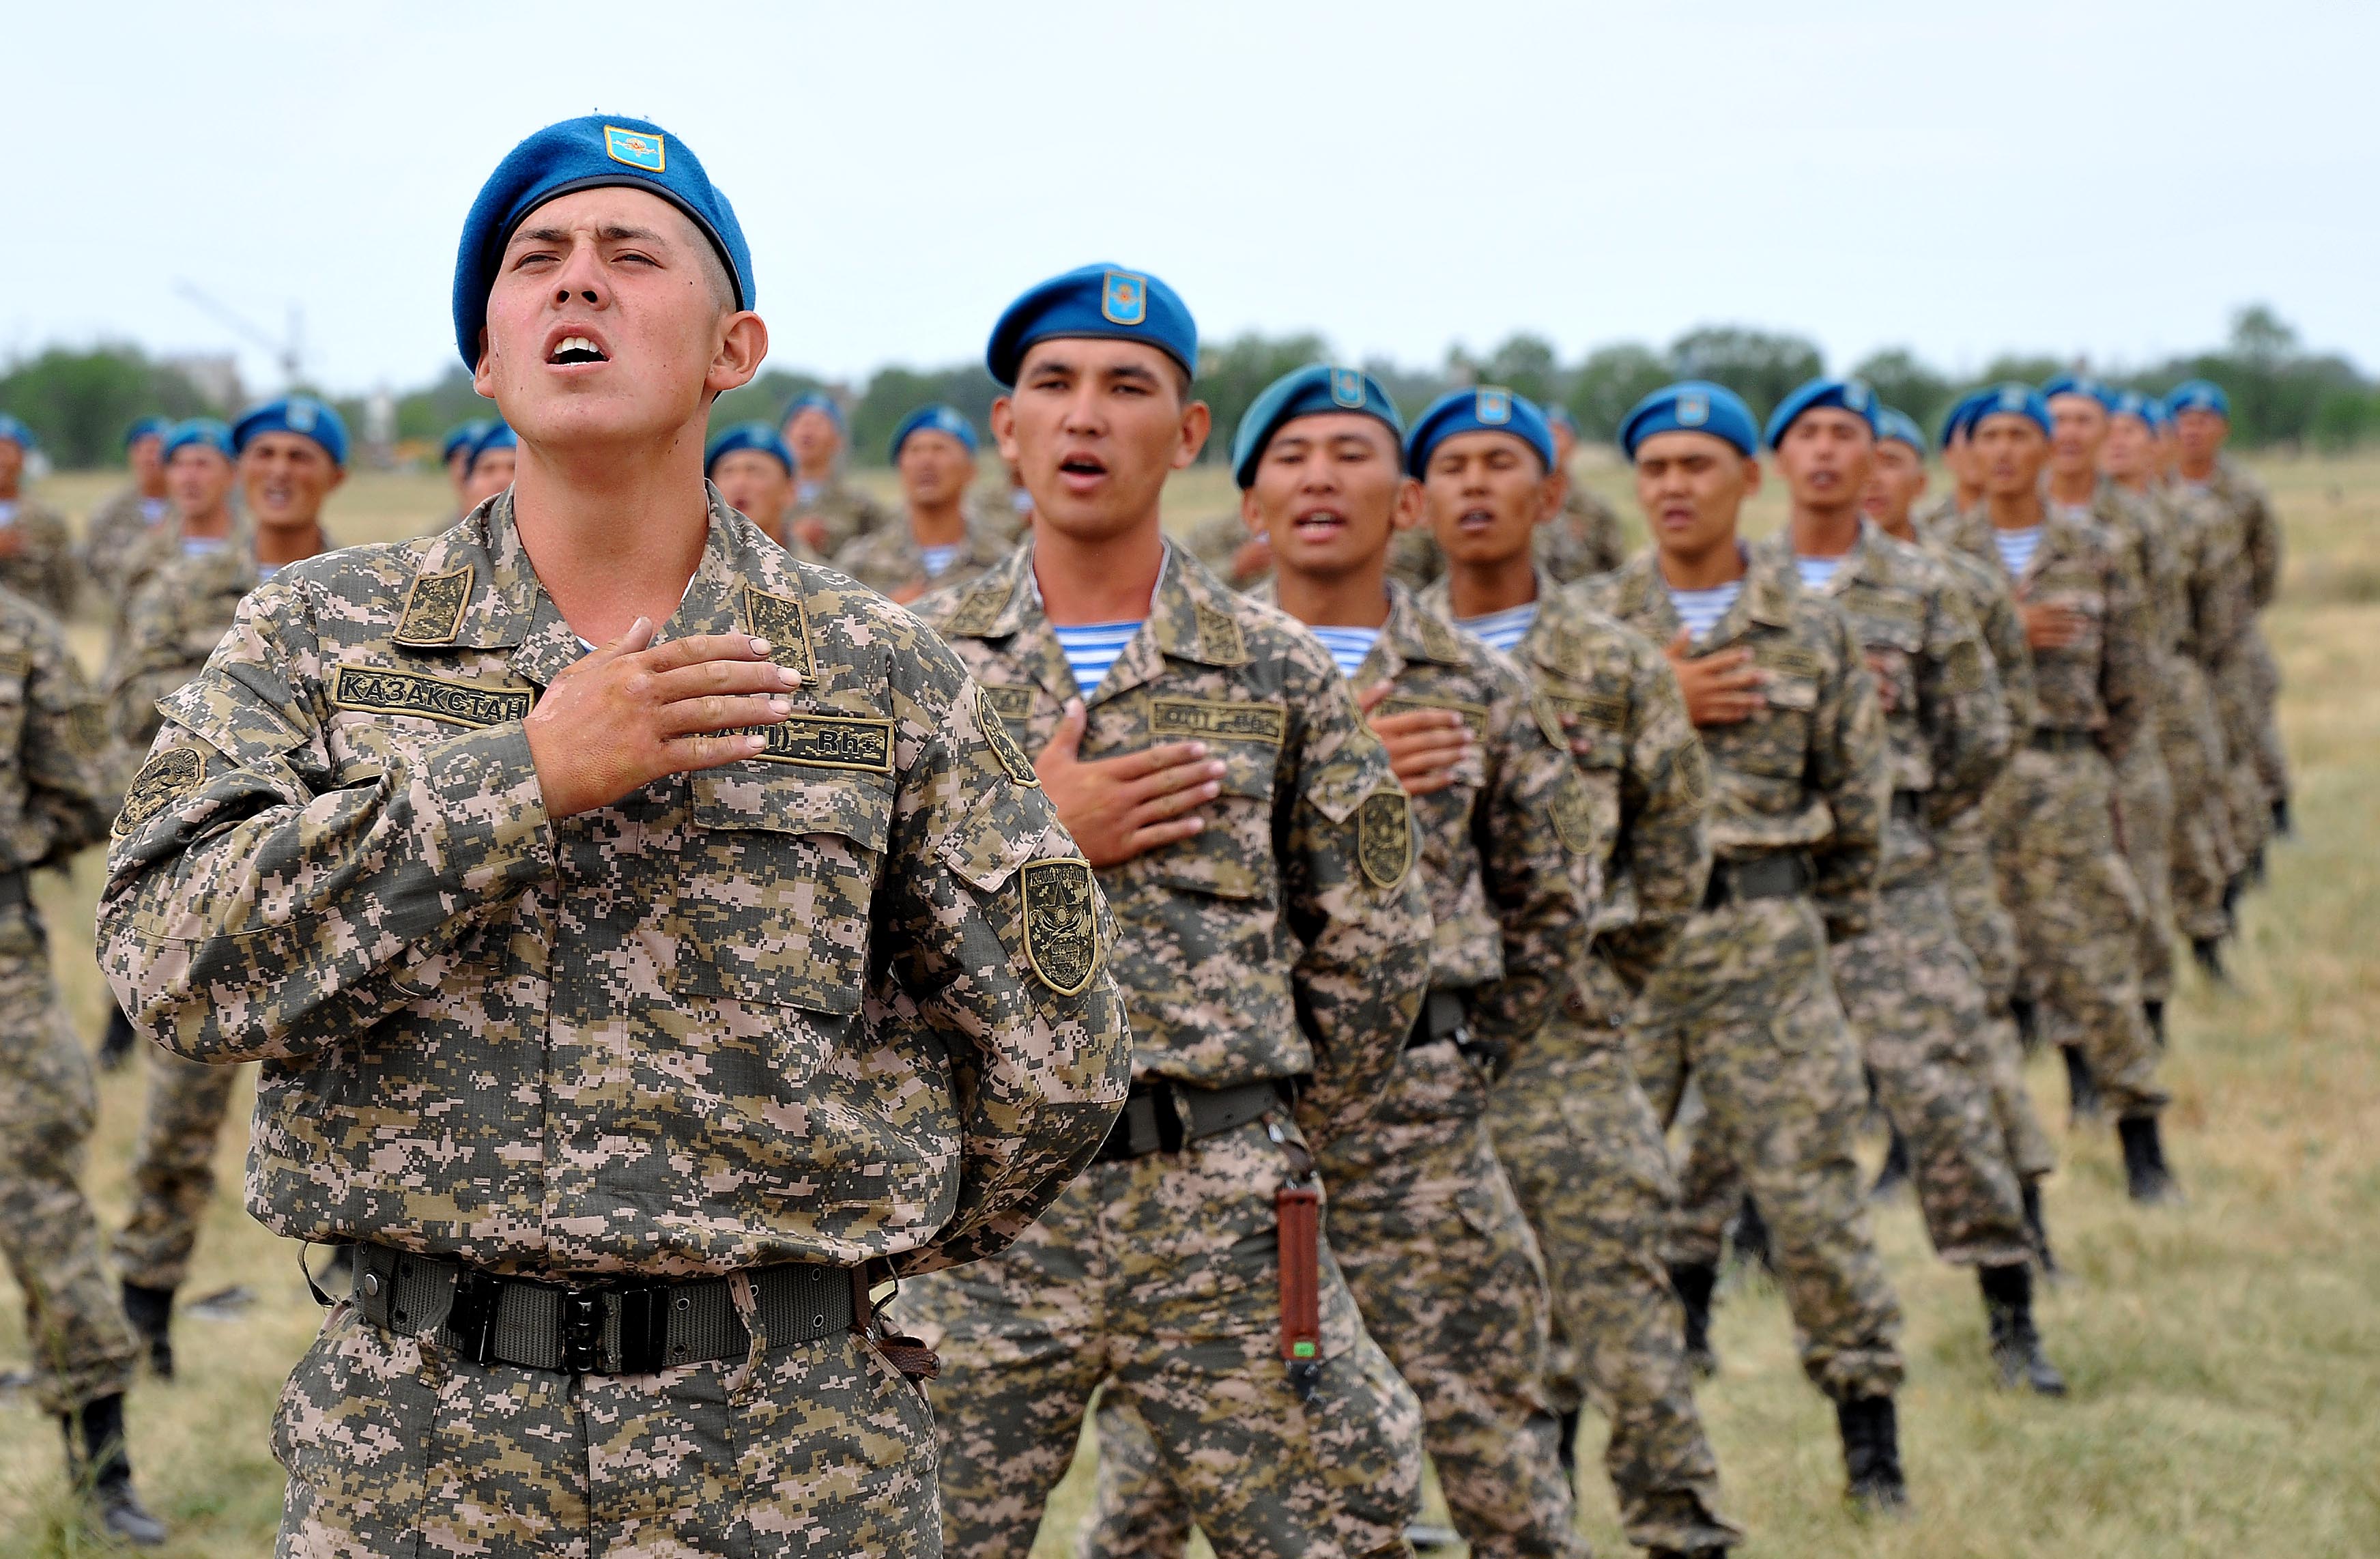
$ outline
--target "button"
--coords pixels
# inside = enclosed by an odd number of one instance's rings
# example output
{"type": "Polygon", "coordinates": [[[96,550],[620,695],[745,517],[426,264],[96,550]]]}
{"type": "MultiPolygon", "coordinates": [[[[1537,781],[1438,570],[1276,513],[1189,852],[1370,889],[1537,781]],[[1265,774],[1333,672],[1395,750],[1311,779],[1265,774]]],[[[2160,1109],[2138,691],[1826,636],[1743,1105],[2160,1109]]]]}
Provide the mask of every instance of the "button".
{"type": "Polygon", "coordinates": [[[365,1290],[368,1295],[377,1296],[381,1290],[382,1283],[380,1275],[376,1273],[368,1273],[364,1278],[365,1290]]]}

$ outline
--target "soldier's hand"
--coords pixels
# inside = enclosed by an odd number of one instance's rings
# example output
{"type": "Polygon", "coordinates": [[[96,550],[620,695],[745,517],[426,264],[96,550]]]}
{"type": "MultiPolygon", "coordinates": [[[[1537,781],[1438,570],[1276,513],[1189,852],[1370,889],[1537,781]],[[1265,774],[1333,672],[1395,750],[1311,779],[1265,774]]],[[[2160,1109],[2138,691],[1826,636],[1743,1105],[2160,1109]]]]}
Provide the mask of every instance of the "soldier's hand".
{"type": "Polygon", "coordinates": [[[557,819],[601,808],[664,775],[707,769],[752,757],[765,749],[766,737],[738,728],[781,724],[792,711],[785,695],[800,685],[799,674],[768,661],[768,641],[739,634],[698,637],[650,647],[655,627],[640,616],[618,640],[592,652],[560,673],[524,722],[548,815],[557,819]]]}
{"type": "Polygon", "coordinates": [[[2035,650],[2060,650],[2070,648],[2080,640],[2087,628],[2089,620],[2085,615],[2067,606],[2056,603],[2022,602],[2018,607],[2023,620],[2029,646],[2035,650]]]}
{"type": "Polygon", "coordinates": [[[1254,582],[1269,573],[1273,566],[1272,551],[1269,532],[1257,532],[1235,549],[1231,565],[1231,579],[1235,587],[1254,582]]]}
{"type": "Polygon", "coordinates": [[[1172,743],[1102,760],[1084,761],[1077,755],[1087,720],[1083,702],[1070,700],[1053,737],[1035,763],[1043,789],[1085,858],[1095,869],[1114,865],[1200,832],[1205,821],[1194,810],[1219,795],[1225,764],[1207,758],[1203,742],[1172,743]]]}
{"type": "Polygon", "coordinates": [[[822,518],[814,515],[802,517],[792,523],[791,531],[815,553],[823,555],[827,541],[827,530],[822,518]]]}
{"type": "Polygon", "coordinates": [[[1444,709],[1412,710],[1386,715],[1375,713],[1377,707],[1392,690],[1392,684],[1383,680],[1362,692],[1358,700],[1370,726],[1387,748],[1396,779],[1409,796],[1419,797],[1446,789],[1454,783],[1454,770],[1472,749],[1472,736],[1461,713],[1444,709]]]}
{"type": "Polygon", "coordinates": [[[1751,664],[1750,651],[1739,649],[1696,657],[1691,652],[1691,635],[1683,627],[1663,651],[1679,679],[1691,722],[1698,727],[1742,723],[1767,705],[1762,689],[1767,674],[1751,664]]]}
{"type": "Polygon", "coordinates": [[[1864,652],[1864,660],[1873,678],[1883,711],[1887,713],[1892,713],[1896,707],[1897,697],[1890,664],[1881,652],[1871,650],[1864,652]]]}

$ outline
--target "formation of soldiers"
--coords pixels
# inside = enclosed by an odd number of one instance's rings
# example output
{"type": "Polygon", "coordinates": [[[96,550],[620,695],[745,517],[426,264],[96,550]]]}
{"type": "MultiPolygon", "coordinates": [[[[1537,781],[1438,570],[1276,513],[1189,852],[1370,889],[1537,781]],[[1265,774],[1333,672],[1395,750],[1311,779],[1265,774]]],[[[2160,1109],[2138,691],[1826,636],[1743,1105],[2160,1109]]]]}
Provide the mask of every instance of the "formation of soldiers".
{"type": "Polygon", "coordinates": [[[140,1365],[163,1379],[236,1066],[259,1064],[248,1205],[273,1231],[334,1251],[341,1295],[275,1416],[286,1553],[1026,1553],[1096,1401],[1099,1496],[1084,1553],[1181,1554],[1196,1524],[1222,1555],[1399,1554],[1451,1536],[1416,1528],[1425,1453],[1475,1553],[1578,1555],[1572,1452],[1587,1406],[1609,1421],[1606,1468],[1630,1542],[1657,1554],[1718,1554],[1741,1542],[1694,1399],[1728,1242],[1771,1265],[1864,1509],[1900,1506],[1899,1311],[1853,1145],[1880,1114],[1939,1257],[1976,1270],[1997,1379],[2049,1398],[2067,1390],[2034,1316],[2034,1274],[2056,1271],[2042,1189],[2057,1161],[2021,1073],[2028,1045],[2062,1048],[2077,1121],[2113,1119],[2135,1200],[2174,1201],[2156,1077],[2178,936],[2212,975],[2289,804],[2261,613],[2275,592],[2280,539],[2261,491],[2220,453],[2228,408],[2208,383],[2155,402],[2077,377],[1967,396],[1937,441],[1957,489],[1920,514],[1931,440],[1854,380],[1803,384],[1763,425],[1723,386],[1687,381],[1646,397],[1620,430],[1651,545],[1627,557],[1616,515],[1571,480],[1569,418],[1492,385],[1451,391],[1410,420],[1370,375],[1316,364],[1270,385],[1231,435],[1239,511],[1171,542],[1159,497],[1211,437],[1190,309],[1155,275],[1093,264],[1026,290],[990,333],[1002,497],[974,496],[984,434],[950,407],[921,407],[892,437],[900,511],[844,482],[843,410],[820,394],[704,441],[711,400],[753,377],[769,347],[735,213],[684,143],[643,121],[587,117],[539,131],[496,167],[465,223],[455,296],[457,351],[503,415],[444,441],[457,513],[429,537],[334,551],[321,516],[348,461],[338,415],[309,396],[127,434],[133,485],[71,531],[17,491],[30,432],[0,420],[0,927],[9,1029],[0,1224],[72,1472],[110,1530],[159,1543],[124,1453],[124,1395],[140,1365]],[[106,834],[100,957],[118,1003],[102,1064],[150,1044],[132,1212],[108,1260],[79,1184],[94,1096],[24,883],[106,834]],[[94,689],[57,627],[87,580],[107,603],[113,649],[94,689]],[[1791,500],[1784,531],[1751,542],[1742,510],[1772,469],[1791,500]]]}

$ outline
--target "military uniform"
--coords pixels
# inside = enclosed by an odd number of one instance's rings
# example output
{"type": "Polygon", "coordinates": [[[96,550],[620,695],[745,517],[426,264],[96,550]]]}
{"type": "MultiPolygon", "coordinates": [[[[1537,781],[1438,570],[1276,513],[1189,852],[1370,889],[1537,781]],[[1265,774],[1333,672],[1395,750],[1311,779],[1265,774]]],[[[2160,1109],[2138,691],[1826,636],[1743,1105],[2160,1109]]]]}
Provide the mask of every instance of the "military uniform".
{"type": "MultiPolygon", "coordinates": [[[[1841,607],[1880,682],[1893,789],[1875,915],[1865,930],[1834,944],[1832,972],[1886,1114],[1908,1142],[1914,1184],[1937,1254],[1952,1264],[1989,1268],[2022,1265],[2033,1254],[2019,1177],[1994,1095],[1989,1006],[1978,968],[1961,940],[1941,879],[1934,836],[1937,825],[1974,810],[2010,760],[2011,729],[1996,674],[1961,589],[1943,563],[1864,524],[1857,540],[1818,592],[1841,607]]],[[[1731,1176],[1718,1176],[1725,1190],[1689,1209],[1695,1261],[1716,1262],[1723,1226],[1742,1195],[1731,1176]]],[[[1764,544],[1785,567],[1794,566],[1790,535],[1764,544]]],[[[1694,1142],[1697,1155],[1713,1151],[1711,1133],[1694,1142]]],[[[1689,1172],[1688,1184],[1709,1184],[1711,1178],[1689,1172]]]]}
{"type": "MultiPolygon", "coordinates": [[[[1764,707],[1747,720],[1702,731],[1715,778],[1710,833],[1717,862],[1704,901],[1636,1005],[1632,1025],[1638,1065],[1659,1117],[1673,1120],[1690,1078],[1707,1106],[1702,1125],[1721,1162],[1734,1165],[1768,1224],[1805,1373],[1836,1402],[1890,1397],[1900,1381],[1900,1309],[1875,1248],[1853,1139],[1867,1104],[1859,1045],[1847,1026],[1831,975],[1828,945],[1863,934],[1870,926],[1890,786],[1886,738],[1875,688],[1847,619],[1833,604],[1801,590],[1791,563],[1755,548],[1736,602],[1694,649],[1700,655],[1741,647],[1767,676],[1764,707]]],[[[1659,645],[1670,641],[1682,625],[1651,551],[1584,585],[1588,600],[1659,645]]]]}
{"type": "Polygon", "coordinates": [[[2123,825],[2121,844],[2143,899],[2139,929],[2141,989],[2143,1001],[2161,1005],[2170,997],[2174,971],[2171,842],[2179,802],[2166,758],[2165,729],[2185,718],[2179,701],[2182,685],[2170,662],[2177,621],[2187,609],[2182,561],[2170,533],[2157,524],[2146,503],[2103,477],[2091,507],[2092,518],[2122,544],[2128,566],[2141,582],[2148,635],[2149,703],[2140,738],[2130,745],[2117,767],[2117,787],[2123,825]]]}
{"type": "Polygon", "coordinates": [[[442,536],[334,553],[290,566],[253,594],[205,672],[167,699],[166,722],[119,819],[100,913],[103,966],[125,1008],[168,1049],[212,1064],[261,1060],[249,1203],[276,1234],[358,1243],[358,1280],[285,1390],[273,1443],[290,1475],[282,1552],[511,1555],[560,1551],[932,1553],[938,1541],[930,1411],[868,1320],[865,1279],[982,1259],[1022,1234],[1105,1138],[1125,1087],[1126,1019],[1104,956],[1114,933],[1088,871],[962,665],[908,615],[788,556],[714,499],[701,558],[663,639],[748,631],[804,677],[762,755],[698,773],[667,775],[575,818],[548,817],[522,721],[540,692],[586,652],[531,570],[505,494],[442,536]]]}
{"type": "MultiPolygon", "coordinates": [[[[2126,563],[2117,540],[2103,529],[2051,509],[2027,570],[2010,584],[2019,600],[2066,606],[2084,618],[2085,631],[2071,647],[2034,650],[2035,708],[2032,730],[1991,802],[1992,856],[2020,938],[2022,984],[2045,1008],[2073,1025],[2093,1075],[2120,1116],[2154,1116],[2167,1098],[2155,1083],[2155,1052],[2141,1005],[2138,968],[2141,895],[2114,837],[2115,762],[2143,732],[2152,707],[2149,625],[2141,581],[2126,563]]],[[[1946,540],[2007,576],[1987,509],[1963,515],[1946,540]]]]}
{"type": "Polygon", "coordinates": [[[0,1245],[27,1303],[26,1329],[43,1411],[61,1415],[128,1389],[136,1350],[103,1263],[98,1228],[79,1184],[97,1105],[90,1063],[61,1006],[49,963],[47,936],[27,894],[27,876],[36,867],[65,864],[83,846],[103,837],[116,799],[115,766],[101,709],[53,620],[14,595],[0,591],[0,739],[8,757],[0,767],[0,1245]]]}
{"type": "Polygon", "coordinates": [[[1626,560],[1625,542],[1620,518],[1613,507],[1572,478],[1569,482],[1562,508],[1552,519],[1538,527],[1533,538],[1535,555],[1540,568],[1559,582],[1567,583],[1590,575],[1612,571],[1626,560]]]}
{"type": "Polygon", "coordinates": [[[833,557],[832,566],[889,598],[901,592],[960,587],[973,580],[1005,557],[1012,546],[970,518],[957,554],[946,562],[941,574],[929,575],[924,554],[905,514],[879,528],[857,535],[833,557]]]}
{"type": "Polygon", "coordinates": [[[2282,555],[2282,537],[2266,493],[2260,482],[2228,457],[2220,459],[2207,482],[2195,489],[2212,498],[2229,516],[2221,548],[2228,564],[2218,644],[2210,648],[2216,663],[2216,692],[2228,729],[2240,792],[2264,816],[2242,844],[2252,854],[2261,849],[2269,833],[2272,806],[2288,798],[2289,785],[2286,759],[2274,713],[2279,685],[2278,670],[2257,618],[2277,595],[2282,555]]]}
{"type": "Polygon", "coordinates": [[[1251,540],[1251,534],[1237,508],[1218,513],[1192,524],[1180,538],[1183,544],[1213,574],[1235,590],[1249,591],[1270,576],[1269,553],[1264,568],[1244,576],[1234,566],[1241,548],[1251,540]]]}
{"type": "Polygon", "coordinates": [[[72,614],[79,589],[79,567],[68,526],[61,516],[37,501],[23,496],[0,502],[0,586],[45,609],[64,622],[72,614]]]}
{"type": "MultiPolygon", "coordinates": [[[[1478,737],[1449,787],[1413,801],[1433,925],[1432,996],[1371,1121],[1332,1141],[1319,1160],[1330,1193],[1330,1238],[1369,1330],[1419,1396],[1427,1450],[1457,1527],[1477,1555],[1585,1555],[1545,1388],[1548,1300],[1537,1246],[1488,1135],[1488,1082],[1498,1058],[1521,1053],[1554,1010],[1584,953],[1597,889],[1587,792],[1572,770],[1561,730],[1536,718],[1528,684],[1512,664],[1392,583],[1389,617],[1352,686],[1393,685],[1389,713],[1428,707],[1461,712],[1478,737]]],[[[1188,1520],[1178,1501],[1135,1485],[1161,1485],[1151,1442],[1118,1409],[1102,1408],[1098,1512],[1085,1554],[1179,1556],[1188,1520]]]]}
{"type": "Polygon", "coordinates": [[[1962,513],[1955,485],[1952,489],[1914,509],[1912,515],[1912,522],[1920,539],[1930,539],[1954,525],[1962,513]]]}
{"type": "Polygon", "coordinates": [[[825,533],[822,544],[816,550],[822,558],[834,559],[853,540],[882,530],[890,518],[881,505],[868,493],[848,483],[839,469],[832,476],[817,482],[795,476],[795,498],[784,519],[789,535],[801,521],[815,518],[822,524],[825,533]]]}
{"type": "Polygon", "coordinates": [[[1293,618],[1237,594],[1170,542],[1146,622],[1094,689],[1079,689],[1039,603],[1029,542],[968,588],[929,596],[914,609],[955,649],[1029,752],[1049,742],[1070,699],[1087,702],[1086,760],[1196,737],[1228,766],[1202,832],[1099,872],[1123,931],[1113,962],[1133,1016],[1135,1101],[1100,1158],[1006,1254],[906,1288],[900,1309],[944,1356],[937,1388],[947,1552],[953,1555],[1023,1554],[1075,1450],[1082,1414],[1095,1390],[1152,1434],[1159,1466],[1220,1552],[1244,1555],[1398,1553],[1419,1493],[1419,1407],[1366,1330],[1327,1240],[1320,1254],[1320,1366],[1309,1401],[1293,1389],[1281,1356],[1275,1193],[1368,1116],[1393,1071],[1427,989],[1431,955],[1426,888],[1411,867],[1410,806],[1330,656],[1293,618]]]}
{"type": "Polygon", "coordinates": [[[128,484],[93,510],[87,519],[80,554],[85,572],[99,590],[110,615],[111,640],[120,634],[130,594],[124,589],[123,570],[127,561],[154,530],[177,529],[178,518],[170,500],[144,498],[136,484],[128,484]]]}
{"type": "Polygon", "coordinates": [[[2144,496],[2154,524],[2168,537],[2179,568],[2179,593],[2163,619],[2165,659],[2160,688],[2158,731],[2176,801],[2170,845],[2171,883],[2176,927],[2195,943],[2213,943],[2231,930],[2224,891],[2246,863],[2233,826],[2227,741],[2209,676],[2204,637],[2218,610],[2212,600],[2223,584],[2213,547],[2218,521],[2216,504],[2160,486],[2144,496]]]}

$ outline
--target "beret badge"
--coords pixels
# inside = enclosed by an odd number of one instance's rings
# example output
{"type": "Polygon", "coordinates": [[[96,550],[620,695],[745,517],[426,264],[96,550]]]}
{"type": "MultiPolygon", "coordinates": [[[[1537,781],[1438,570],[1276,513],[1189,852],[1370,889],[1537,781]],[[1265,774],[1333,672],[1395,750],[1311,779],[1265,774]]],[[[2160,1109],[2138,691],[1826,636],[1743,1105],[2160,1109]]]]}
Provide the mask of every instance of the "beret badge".
{"type": "Polygon", "coordinates": [[[1101,298],[1101,314],[1108,322],[1120,325],[1135,326],[1144,323],[1147,318],[1148,290],[1145,277],[1126,272],[1111,271],[1105,274],[1101,298]]]}
{"type": "Polygon", "coordinates": [[[1479,422],[1486,425],[1500,425],[1509,422],[1512,413],[1511,394],[1503,389],[1483,388],[1476,392],[1475,415],[1479,422]]]}
{"type": "Polygon", "coordinates": [[[1685,391],[1677,396],[1674,416],[1680,427],[1699,427],[1707,422],[1711,411],[1707,396],[1698,391],[1685,391]]]}
{"type": "Polygon", "coordinates": [[[1358,369],[1333,366],[1330,371],[1329,385],[1333,403],[1343,408],[1360,409],[1366,405],[1366,392],[1363,374],[1358,369]]]}
{"type": "Polygon", "coordinates": [[[665,172],[665,137],[607,126],[602,129],[606,154],[613,160],[632,167],[656,174],[665,172]]]}

